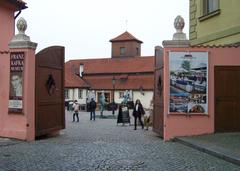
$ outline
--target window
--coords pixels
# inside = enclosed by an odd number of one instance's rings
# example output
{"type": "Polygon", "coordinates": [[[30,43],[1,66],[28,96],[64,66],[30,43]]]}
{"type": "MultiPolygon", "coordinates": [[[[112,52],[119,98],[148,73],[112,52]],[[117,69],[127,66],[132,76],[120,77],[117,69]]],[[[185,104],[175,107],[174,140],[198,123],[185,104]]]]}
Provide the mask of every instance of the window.
{"type": "Polygon", "coordinates": [[[65,99],[69,99],[69,90],[67,88],[65,91],[65,99]]]}
{"type": "Polygon", "coordinates": [[[206,15],[219,9],[219,0],[203,0],[203,15],[206,15]]]}
{"type": "Polygon", "coordinates": [[[83,98],[82,95],[83,94],[81,89],[78,89],[78,99],[82,99],[83,98]]]}
{"type": "Polygon", "coordinates": [[[199,17],[199,21],[203,21],[207,19],[217,15],[220,14],[219,4],[219,0],[202,0],[202,16],[199,17]]]}
{"type": "Polygon", "coordinates": [[[125,55],[125,48],[124,47],[120,47],[120,55],[125,55]]]}
{"type": "Polygon", "coordinates": [[[139,48],[136,48],[136,55],[139,55],[139,48]]]}
{"type": "Polygon", "coordinates": [[[124,92],[122,91],[123,92],[119,92],[119,97],[120,99],[124,98],[124,92]]]}

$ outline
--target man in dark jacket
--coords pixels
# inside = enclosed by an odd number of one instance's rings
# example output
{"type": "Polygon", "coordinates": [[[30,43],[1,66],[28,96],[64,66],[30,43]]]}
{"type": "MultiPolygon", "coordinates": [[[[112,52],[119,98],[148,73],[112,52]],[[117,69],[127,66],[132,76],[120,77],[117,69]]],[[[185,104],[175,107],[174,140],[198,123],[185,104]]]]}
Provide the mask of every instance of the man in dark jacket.
{"type": "Polygon", "coordinates": [[[96,107],[96,103],[93,98],[92,98],[89,105],[90,107],[89,106],[90,112],[90,120],[94,120],[95,122],[95,113],[96,107]]]}

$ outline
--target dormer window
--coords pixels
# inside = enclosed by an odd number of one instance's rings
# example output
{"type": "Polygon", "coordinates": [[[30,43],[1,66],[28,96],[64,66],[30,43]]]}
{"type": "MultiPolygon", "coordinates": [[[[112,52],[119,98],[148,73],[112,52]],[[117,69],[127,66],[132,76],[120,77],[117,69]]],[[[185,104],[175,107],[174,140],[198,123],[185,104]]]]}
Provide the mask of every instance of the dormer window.
{"type": "Polygon", "coordinates": [[[124,47],[120,47],[120,53],[121,57],[123,55],[125,55],[125,48],[124,47]]]}

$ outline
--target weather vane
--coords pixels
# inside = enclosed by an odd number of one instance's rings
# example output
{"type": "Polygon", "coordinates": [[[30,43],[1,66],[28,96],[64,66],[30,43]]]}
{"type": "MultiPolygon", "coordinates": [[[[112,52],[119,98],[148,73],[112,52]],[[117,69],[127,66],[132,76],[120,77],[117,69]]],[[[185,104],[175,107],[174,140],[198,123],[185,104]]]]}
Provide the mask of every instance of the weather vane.
{"type": "Polygon", "coordinates": [[[126,32],[128,29],[128,20],[125,20],[126,28],[126,32]]]}

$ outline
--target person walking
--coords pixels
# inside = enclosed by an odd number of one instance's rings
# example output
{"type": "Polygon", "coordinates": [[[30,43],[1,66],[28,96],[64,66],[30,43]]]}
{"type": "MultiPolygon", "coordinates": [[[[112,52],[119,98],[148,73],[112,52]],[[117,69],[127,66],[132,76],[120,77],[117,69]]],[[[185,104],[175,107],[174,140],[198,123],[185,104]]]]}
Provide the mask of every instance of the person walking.
{"type": "Polygon", "coordinates": [[[77,100],[75,100],[73,104],[73,121],[71,122],[75,122],[75,116],[77,118],[77,122],[79,122],[79,118],[78,114],[79,110],[79,103],[78,105],[77,100]]]}
{"type": "Polygon", "coordinates": [[[133,111],[134,121],[134,130],[138,129],[137,128],[137,119],[138,119],[142,127],[143,130],[144,128],[144,127],[143,123],[141,119],[141,118],[143,114],[144,116],[145,112],[141,103],[139,99],[137,99],[135,103],[133,111]]]}
{"type": "Polygon", "coordinates": [[[94,120],[95,122],[95,113],[96,107],[96,103],[92,97],[89,105],[90,107],[90,120],[94,120]]]}

